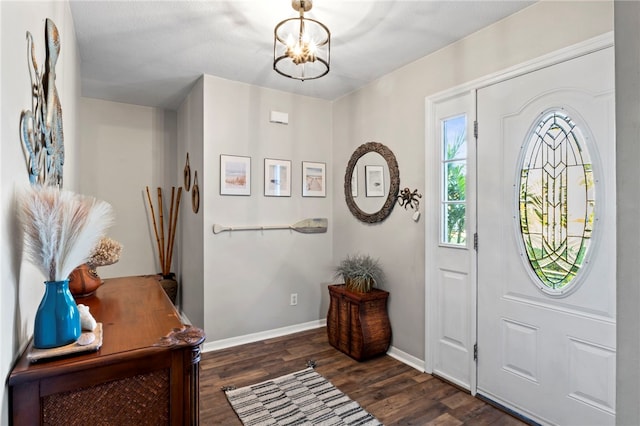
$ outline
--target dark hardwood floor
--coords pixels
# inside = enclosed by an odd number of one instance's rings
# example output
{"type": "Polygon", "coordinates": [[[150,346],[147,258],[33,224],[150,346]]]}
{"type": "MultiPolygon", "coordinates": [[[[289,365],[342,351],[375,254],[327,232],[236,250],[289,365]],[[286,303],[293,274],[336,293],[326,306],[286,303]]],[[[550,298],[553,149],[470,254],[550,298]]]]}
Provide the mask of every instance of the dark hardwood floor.
{"type": "Polygon", "coordinates": [[[383,356],[359,363],[331,346],[327,342],[326,327],[212,352],[203,353],[200,365],[200,424],[205,425],[241,425],[220,387],[230,385],[242,387],[306,368],[307,360],[316,360],[316,371],[329,380],[338,388],[386,425],[525,425],[521,421],[437,378],[408,366],[388,356],[383,356]]]}

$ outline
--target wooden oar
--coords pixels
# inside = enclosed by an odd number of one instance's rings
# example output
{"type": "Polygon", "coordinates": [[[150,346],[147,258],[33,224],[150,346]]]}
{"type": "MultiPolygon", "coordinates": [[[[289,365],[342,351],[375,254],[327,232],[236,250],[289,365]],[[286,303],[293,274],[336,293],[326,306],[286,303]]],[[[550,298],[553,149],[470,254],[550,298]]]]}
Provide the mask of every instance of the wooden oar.
{"type": "Polygon", "coordinates": [[[258,226],[248,226],[228,227],[217,224],[213,224],[213,233],[216,234],[226,231],[251,230],[265,230],[288,229],[294,230],[294,231],[307,234],[312,233],[323,233],[327,231],[328,219],[324,218],[308,218],[290,225],[280,225],[258,226]]]}

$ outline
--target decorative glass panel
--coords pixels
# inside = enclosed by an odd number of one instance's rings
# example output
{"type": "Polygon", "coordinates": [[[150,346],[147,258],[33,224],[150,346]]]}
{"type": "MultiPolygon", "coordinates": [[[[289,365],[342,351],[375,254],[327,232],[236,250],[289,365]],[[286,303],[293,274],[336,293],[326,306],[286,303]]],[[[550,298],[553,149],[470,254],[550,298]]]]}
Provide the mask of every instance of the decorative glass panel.
{"type": "Polygon", "coordinates": [[[590,244],[594,221],[595,191],[592,165],[583,134],[574,121],[563,112],[554,111],[545,115],[533,129],[525,142],[520,175],[519,194],[519,223],[527,257],[532,268],[545,290],[555,293],[564,293],[582,266],[590,244]]]}
{"type": "Polygon", "coordinates": [[[466,230],[465,226],[466,210],[466,178],[467,150],[466,131],[467,123],[466,114],[442,121],[442,147],[443,155],[441,172],[443,185],[442,190],[442,225],[441,242],[447,244],[466,245],[466,230]]]}

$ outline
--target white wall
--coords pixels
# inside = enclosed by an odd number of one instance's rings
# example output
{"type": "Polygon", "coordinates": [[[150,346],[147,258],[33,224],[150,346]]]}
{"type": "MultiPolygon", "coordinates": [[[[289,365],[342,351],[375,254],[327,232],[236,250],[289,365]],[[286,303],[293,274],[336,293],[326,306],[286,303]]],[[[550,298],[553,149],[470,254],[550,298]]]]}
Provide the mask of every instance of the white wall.
{"type": "Polygon", "coordinates": [[[208,342],[317,320],[326,316],[327,305],[326,288],[332,265],[331,232],[319,234],[301,234],[289,230],[233,232],[214,235],[211,228],[215,222],[226,226],[292,224],[304,218],[315,217],[328,217],[330,230],[334,225],[331,216],[334,195],[330,185],[324,198],[302,197],[302,161],[325,162],[329,180],[333,175],[331,148],[331,104],[327,101],[266,89],[209,76],[204,76],[204,139],[203,160],[205,167],[201,177],[202,215],[204,234],[204,323],[208,342]],[[220,154],[251,156],[251,196],[220,196],[220,154]],[[292,160],[291,197],[264,197],[264,158],[292,160]],[[271,110],[289,113],[289,125],[269,123],[271,110]],[[298,306],[289,306],[290,293],[298,293],[298,306]]]}
{"type": "Polygon", "coordinates": [[[81,98],[80,191],[111,202],[117,212],[116,224],[108,234],[125,245],[119,263],[97,270],[102,277],[152,273],[158,270],[156,244],[144,198],[144,187],[149,184],[155,204],[155,187],[159,184],[181,186],[185,158],[188,151],[193,179],[197,170],[200,190],[200,211],[196,215],[192,209],[192,193],[183,190],[174,266],[180,285],[179,305],[191,322],[205,329],[211,341],[317,320],[325,317],[328,304],[325,287],[331,277],[331,234],[305,235],[289,231],[256,232],[214,235],[211,230],[214,223],[229,225],[248,224],[290,224],[307,217],[330,217],[332,200],[331,186],[325,198],[301,198],[301,161],[327,162],[327,176],[331,176],[331,119],[329,102],[205,76],[194,87],[176,113],[147,107],[81,98]],[[248,197],[219,196],[219,155],[224,154],[252,156],[252,195],[248,197]],[[292,160],[292,197],[279,198],[263,196],[263,162],[265,157],[292,160]],[[289,126],[269,123],[270,110],[290,112],[289,126]],[[299,305],[289,307],[289,293],[298,293],[299,305]]]}
{"type": "Polygon", "coordinates": [[[640,79],[640,2],[615,2],[616,95],[617,189],[617,221],[618,225],[617,236],[617,354],[616,423],[620,425],[640,425],[640,330],[640,278],[640,264],[637,257],[640,252],[640,228],[637,223],[640,212],[640,183],[638,177],[638,165],[640,158],[640,79]]]}
{"type": "MultiPolygon", "coordinates": [[[[613,29],[613,2],[560,2],[542,1],[439,51],[387,75],[366,87],[335,102],[333,109],[333,190],[335,199],[333,212],[334,232],[333,252],[335,261],[353,252],[365,252],[379,258],[387,274],[388,282],[384,288],[390,292],[389,311],[393,333],[392,346],[420,359],[424,359],[425,314],[424,297],[425,276],[424,271],[424,219],[417,223],[411,221],[411,214],[397,207],[384,223],[376,225],[366,225],[354,220],[345,203],[341,201],[344,170],[353,150],[362,143],[373,141],[384,143],[395,153],[400,171],[401,186],[425,192],[425,169],[436,163],[431,159],[425,160],[425,97],[609,31],[613,29]]],[[[438,214],[432,206],[421,206],[424,214],[438,214]]]]}
{"type": "MultiPolygon", "coordinates": [[[[79,176],[79,192],[110,202],[116,212],[116,222],[107,234],[124,245],[120,260],[116,264],[97,268],[101,278],[160,273],[161,267],[145,190],[148,185],[157,218],[158,214],[157,186],[163,187],[164,216],[168,219],[171,186],[180,187],[175,155],[176,139],[176,113],[155,108],[84,98],[80,99],[80,137],[78,143],[80,159],[78,166],[79,176]]],[[[179,257],[174,256],[174,265],[179,264],[179,257]]]]}
{"type": "MultiPolygon", "coordinates": [[[[16,191],[28,185],[28,175],[19,134],[19,121],[21,112],[32,108],[29,72],[27,65],[27,47],[25,35],[28,30],[33,34],[38,65],[43,66],[45,56],[44,35],[45,18],[51,18],[59,29],[61,45],[60,56],[56,66],[56,84],[62,105],[65,145],[64,188],[77,190],[77,151],[77,106],[79,95],[79,60],[73,23],[68,2],[24,2],[2,1],[0,5],[0,61],[1,65],[0,82],[0,218],[1,222],[0,245],[0,329],[0,376],[5,380],[14,362],[32,335],[35,312],[43,294],[45,277],[32,266],[23,261],[21,236],[18,232],[14,211],[14,196],[16,191]]],[[[8,390],[5,385],[0,395],[2,402],[0,424],[8,424],[8,390]]]]}
{"type": "Polygon", "coordinates": [[[178,278],[180,285],[179,291],[182,310],[192,323],[200,327],[204,327],[204,313],[207,308],[204,303],[204,283],[214,278],[205,279],[204,272],[204,227],[203,214],[204,206],[203,201],[208,197],[203,184],[205,175],[216,172],[204,169],[203,149],[203,136],[204,132],[203,113],[203,92],[204,78],[200,78],[178,110],[178,123],[177,127],[180,143],[178,147],[178,157],[183,172],[188,152],[191,172],[191,186],[195,185],[196,173],[200,197],[198,214],[193,212],[193,191],[185,192],[180,214],[180,225],[177,231],[179,244],[176,248],[181,254],[181,263],[178,278]]]}

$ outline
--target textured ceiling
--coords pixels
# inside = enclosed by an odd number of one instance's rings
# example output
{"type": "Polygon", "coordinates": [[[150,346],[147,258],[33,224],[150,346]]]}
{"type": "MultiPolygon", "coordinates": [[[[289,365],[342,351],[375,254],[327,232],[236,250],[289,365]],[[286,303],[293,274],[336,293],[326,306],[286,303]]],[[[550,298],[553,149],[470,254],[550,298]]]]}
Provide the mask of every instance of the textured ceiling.
{"type": "Polygon", "coordinates": [[[134,104],[176,109],[200,75],[207,74],[260,86],[330,100],[339,98],[396,69],[416,60],[528,6],[533,1],[473,1],[397,0],[393,1],[315,0],[311,11],[304,15],[326,24],[332,33],[331,50],[331,69],[328,75],[317,80],[298,81],[282,77],[273,70],[273,29],[280,20],[297,16],[289,0],[134,1],[111,1],[71,0],[71,7],[81,60],[82,92],[84,96],[134,104]]]}

